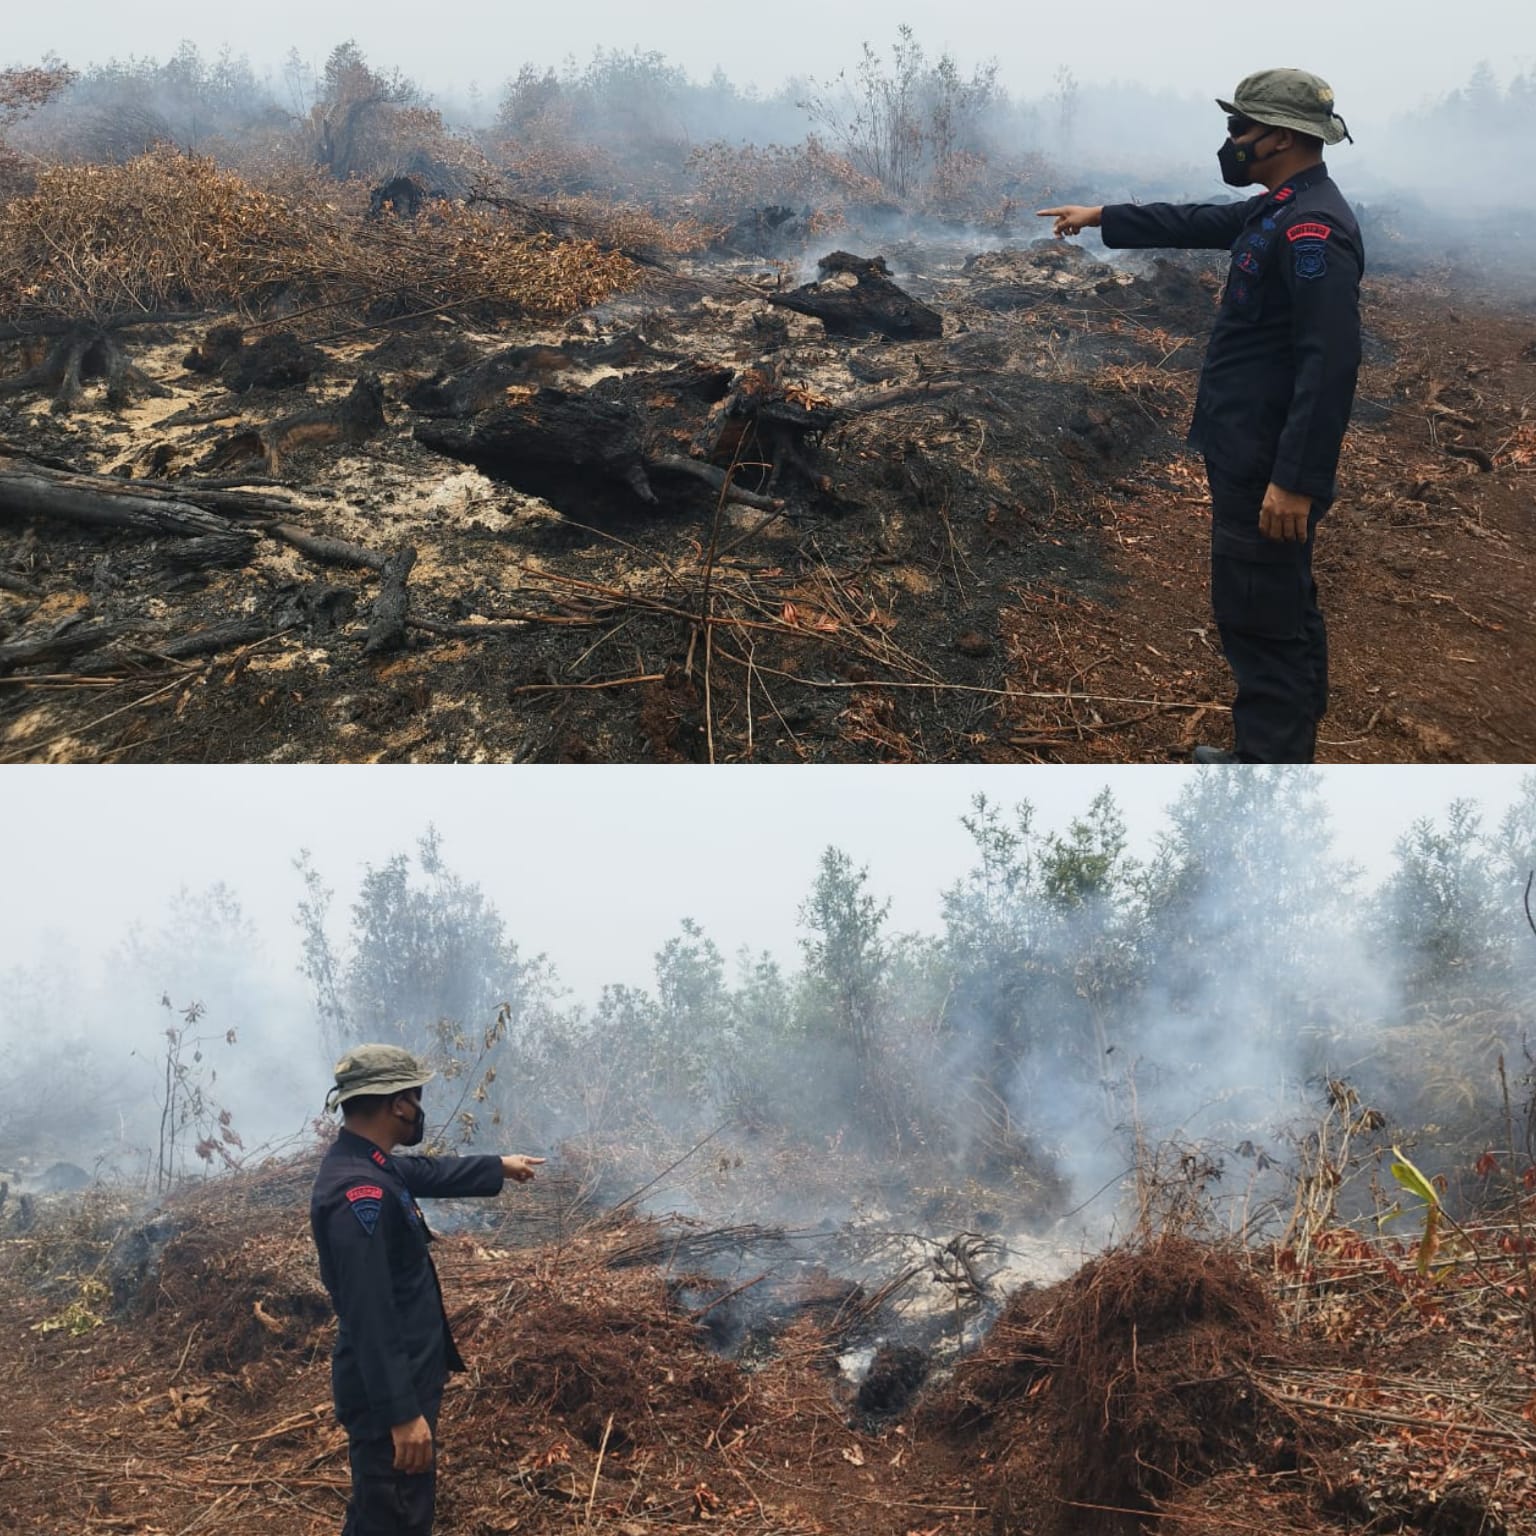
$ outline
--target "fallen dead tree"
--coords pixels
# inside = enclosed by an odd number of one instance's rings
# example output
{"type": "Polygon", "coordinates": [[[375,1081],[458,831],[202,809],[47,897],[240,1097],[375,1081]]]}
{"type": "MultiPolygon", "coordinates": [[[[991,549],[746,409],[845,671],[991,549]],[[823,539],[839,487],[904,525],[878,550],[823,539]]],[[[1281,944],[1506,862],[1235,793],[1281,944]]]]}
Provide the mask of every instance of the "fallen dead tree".
{"type": "MultiPolygon", "coordinates": [[[[229,516],[197,504],[173,492],[107,477],[65,473],[11,456],[0,456],[0,511],[14,516],[56,518],[99,528],[118,528],[146,534],[191,537],[230,534],[229,516]]],[[[225,507],[242,503],[251,510],[270,511],[269,498],[240,498],[238,493],[218,492],[225,507]]]]}

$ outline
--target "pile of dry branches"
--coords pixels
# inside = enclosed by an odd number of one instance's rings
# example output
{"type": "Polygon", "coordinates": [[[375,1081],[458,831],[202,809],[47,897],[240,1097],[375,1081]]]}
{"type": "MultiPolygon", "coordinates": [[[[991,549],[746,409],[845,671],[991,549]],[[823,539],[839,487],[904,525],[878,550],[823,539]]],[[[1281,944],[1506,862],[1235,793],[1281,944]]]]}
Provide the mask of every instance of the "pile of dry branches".
{"type": "Polygon", "coordinates": [[[634,270],[623,256],[592,241],[521,232],[496,211],[447,204],[419,223],[369,222],[321,198],[318,186],[279,195],[220,169],[212,161],[161,148],[122,165],[61,165],[41,173],[34,193],[11,201],[0,229],[0,310],[15,319],[105,320],[138,314],[236,307],[249,312],[280,293],[287,302],[397,314],[469,305],[493,313],[559,317],[598,303],[630,282],[634,270]]]}

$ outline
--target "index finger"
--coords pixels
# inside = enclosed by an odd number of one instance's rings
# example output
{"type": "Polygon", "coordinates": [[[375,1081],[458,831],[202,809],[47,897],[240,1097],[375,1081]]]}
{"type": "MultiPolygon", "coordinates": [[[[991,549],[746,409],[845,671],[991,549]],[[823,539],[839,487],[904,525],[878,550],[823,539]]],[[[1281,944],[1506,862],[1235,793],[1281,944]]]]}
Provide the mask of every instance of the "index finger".
{"type": "Polygon", "coordinates": [[[1043,210],[1037,210],[1037,217],[1060,217],[1066,215],[1067,209],[1063,208],[1051,208],[1043,210]]]}
{"type": "Polygon", "coordinates": [[[524,1158],[525,1163],[532,1165],[542,1165],[546,1163],[547,1159],[543,1157],[535,1157],[529,1156],[524,1158]]]}

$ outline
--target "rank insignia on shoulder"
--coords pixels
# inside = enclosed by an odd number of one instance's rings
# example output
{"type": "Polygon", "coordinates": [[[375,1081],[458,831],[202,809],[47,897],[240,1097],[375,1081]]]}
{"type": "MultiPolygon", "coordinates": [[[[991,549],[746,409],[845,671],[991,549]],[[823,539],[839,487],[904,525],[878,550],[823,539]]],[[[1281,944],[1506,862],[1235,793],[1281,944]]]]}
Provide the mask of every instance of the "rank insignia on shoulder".
{"type": "Polygon", "coordinates": [[[382,1167],[386,1165],[387,1160],[385,1154],[378,1149],[374,1149],[370,1154],[371,1158],[378,1166],[382,1167]]]}

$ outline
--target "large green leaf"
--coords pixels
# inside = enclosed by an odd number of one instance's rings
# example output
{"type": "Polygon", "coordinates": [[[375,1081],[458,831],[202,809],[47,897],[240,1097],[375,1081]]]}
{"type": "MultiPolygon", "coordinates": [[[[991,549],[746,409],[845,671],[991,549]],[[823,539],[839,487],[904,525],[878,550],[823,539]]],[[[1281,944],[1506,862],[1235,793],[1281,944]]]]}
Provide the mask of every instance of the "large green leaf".
{"type": "Polygon", "coordinates": [[[1440,1202],[1438,1193],[1431,1182],[1397,1147],[1393,1148],[1395,1160],[1391,1167],[1391,1174],[1400,1185],[1423,1200],[1432,1208],[1438,1210],[1440,1202]]]}
{"type": "Polygon", "coordinates": [[[1439,1194],[1431,1182],[1398,1148],[1393,1148],[1395,1160],[1390,1169],[1392,1176],[1404,1188],[1425,1202],[1425,1225],[1417,1253],[1417,1271],[1421,1277],[1426,1277],[1438,1247],[1440,1208],[1439,1194]]]}

